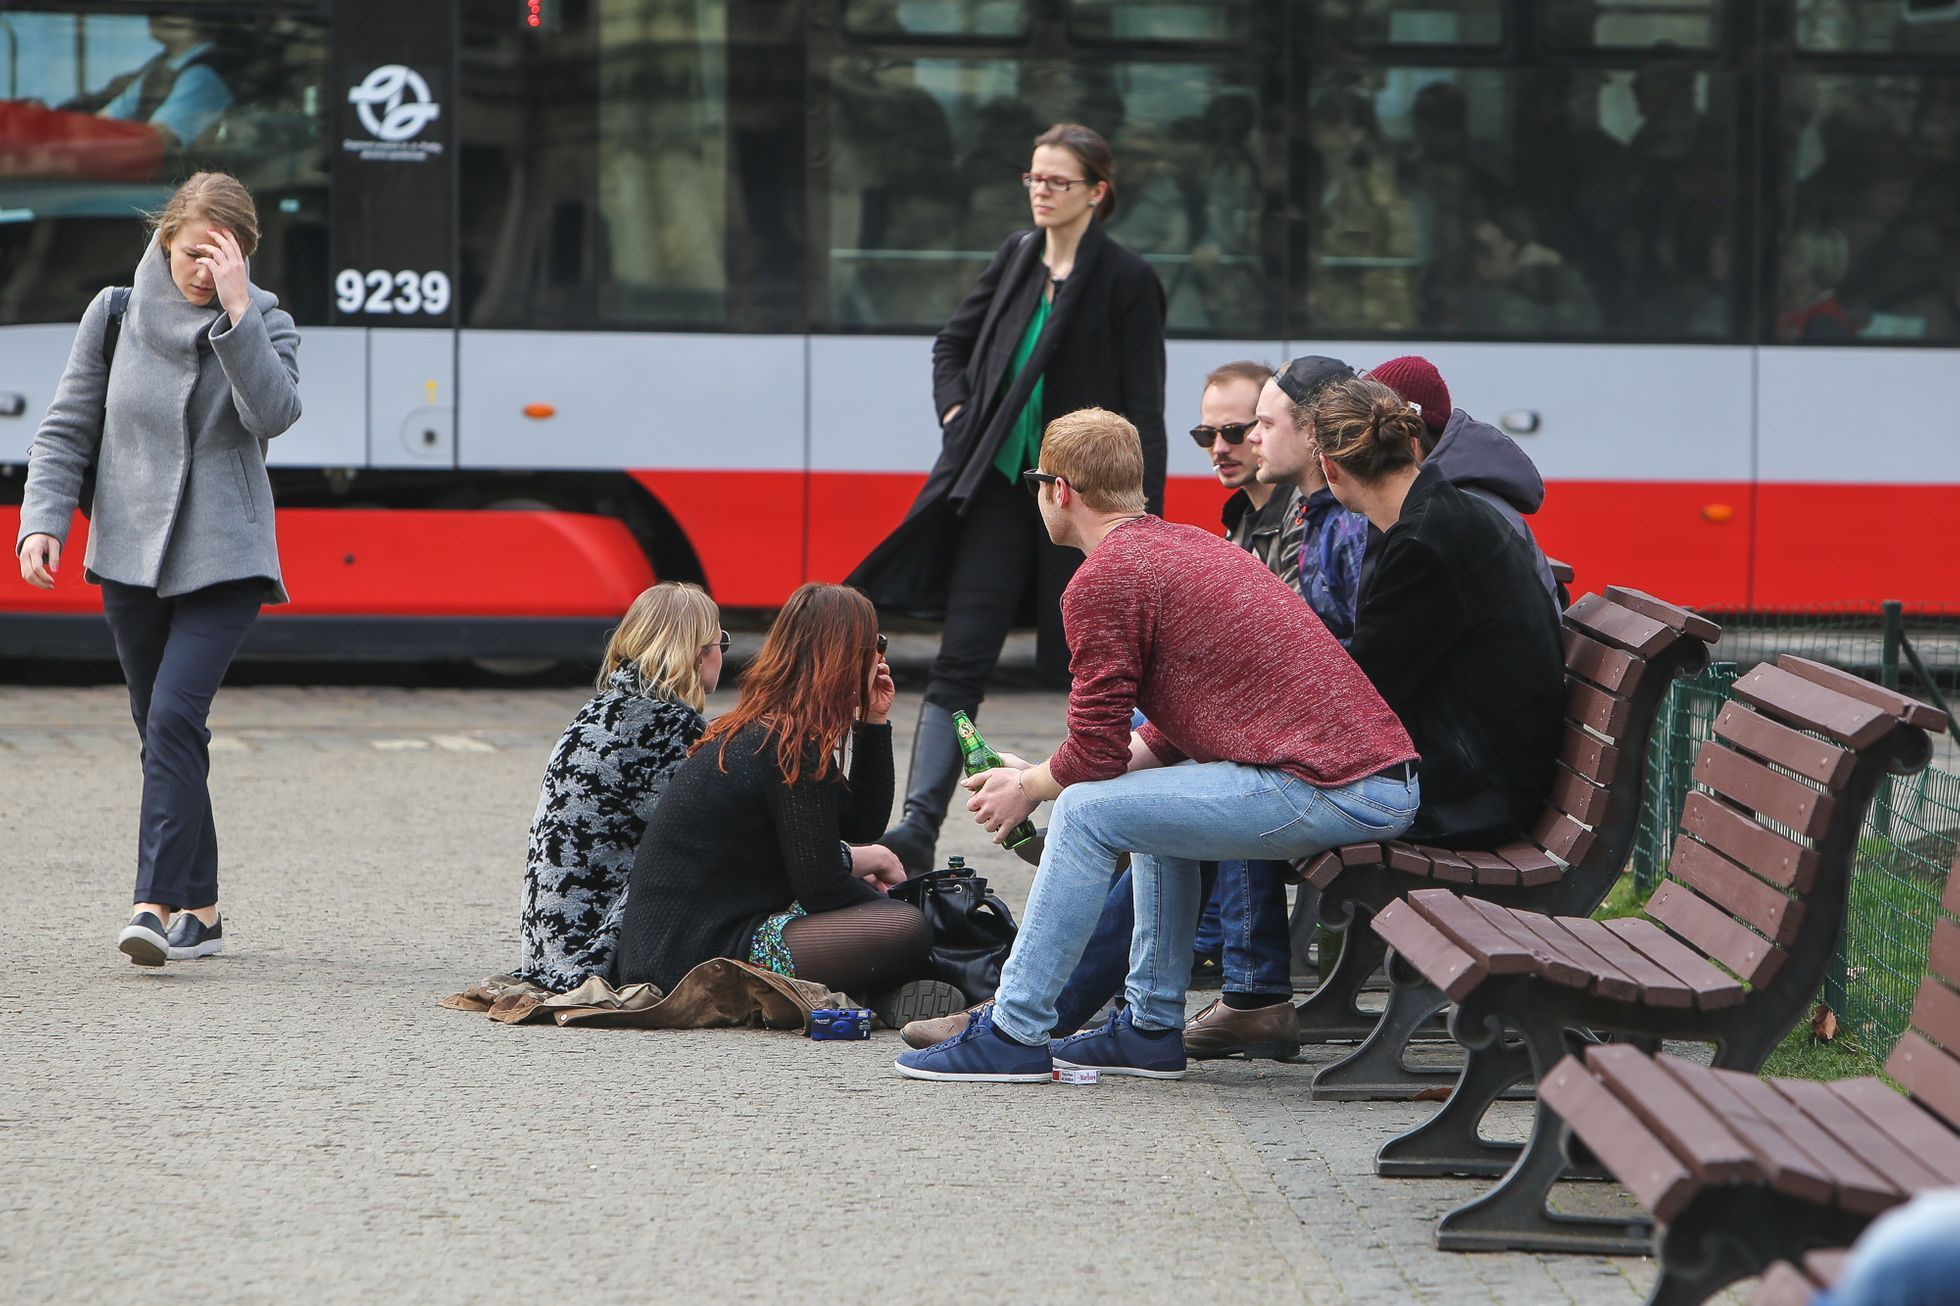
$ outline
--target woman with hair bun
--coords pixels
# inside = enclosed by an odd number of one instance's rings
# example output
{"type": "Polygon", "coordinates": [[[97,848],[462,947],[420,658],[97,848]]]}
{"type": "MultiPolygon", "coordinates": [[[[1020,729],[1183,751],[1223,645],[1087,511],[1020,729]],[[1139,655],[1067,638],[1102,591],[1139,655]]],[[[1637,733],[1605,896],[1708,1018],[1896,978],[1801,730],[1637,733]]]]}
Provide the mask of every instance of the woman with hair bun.
{"type": "Polygon", "coordinates": [[[1366,516],[1384,536],[1375,547],[1372,575],[1361,595],[1349,651],[1405,726],[1421,754],[1422,805],[1406,838],[1446,846],[1487,847],[1516,838],[1541,806],[1551,782],[1564,696],[1558,619],[1545,602],[1531,547],[1490,505],[1462,491],[1419,461],[1422,418],[1406,400],[1380,382],[1358,378],[1332,384],[1323,391],[1313,411],[1313,438],[1329,487],[1343,505],[1366,516]]]}

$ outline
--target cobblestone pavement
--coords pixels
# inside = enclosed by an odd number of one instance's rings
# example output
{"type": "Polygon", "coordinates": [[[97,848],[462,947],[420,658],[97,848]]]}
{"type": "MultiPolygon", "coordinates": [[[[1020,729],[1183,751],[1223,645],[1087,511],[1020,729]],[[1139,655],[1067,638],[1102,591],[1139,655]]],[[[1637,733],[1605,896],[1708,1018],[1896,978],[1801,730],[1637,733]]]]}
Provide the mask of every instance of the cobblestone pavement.
{"type": "MultiPolygon", "coordinates": [[[[1178,1085],[1116,1081],[1093,1087],[946,1087],[902,1081],[889,1067],[898,1040],[818,1045],[785,1033],[517,1029],[434,1007],[435,999],[513,961],[521,857],[542,761],[583,692],[254,687],[221,693],[214,716],[214,787],[224,855],[228,956],[139,972],[112,949],[130,889],[138,763],[119,688],[0,687],[0,947],[11,960],[0,998],[0,1301],[86,1301],[133,1290],[255,1302],[749,1299],[1092,1300],[1508,1303],[1637,1301],[1652,1272],[1648,1261],[1437,1253],[1428,1242],[1433,1220],[1474,1186],[1375,1179],[1373,1148],[1430,1107],[1310,1103],[1303,1092],[1316,1062],[1206,1064],[1178,1085]]],[[[1043,756],[1058,738],[1060,696],[1018,692],[990,701],[980,723],[997,747],[1043,756]]],[[[956,821],[941,850],[967,854],[1018,908],[1031,873],[956,821]]],[[[901,750],[917,699],[901,696],[901,750]]]]}

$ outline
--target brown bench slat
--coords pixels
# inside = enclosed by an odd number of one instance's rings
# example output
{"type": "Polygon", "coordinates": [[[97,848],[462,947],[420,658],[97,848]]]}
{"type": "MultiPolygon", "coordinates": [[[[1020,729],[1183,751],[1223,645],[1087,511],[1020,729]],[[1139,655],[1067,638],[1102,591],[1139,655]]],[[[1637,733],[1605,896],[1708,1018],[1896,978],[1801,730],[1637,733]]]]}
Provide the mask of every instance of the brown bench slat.
{"type": "Polygon", "coordinates": [[[1519,883],[1520,876],[1517,868],[1504,858],[1489,852],[1462,850],[1457,855],[1472,867],[1478,885],[1514,886],[1519,883]]]}
{"type": "Polygon", "coordinates": [[[1936,733],[1946,733],[1946,715],[1937,708],[1834,667],[1795,655],[1784,654],[1777,657],[1777,667],[1803,679],[1880,708],[1895,720],[1936,733]]]}
{"type": "Polygon", "coordinates": [[[1948,871],[1941,907],[1947,915],[1960,916],[1960,861],[1957,861],[1955,867],[1948,871]]]}
{"type": "Polygon", "coordinates": [[[1714,796],[1697,791],[1687,795],[1681,815],[1680,829],[1737,861],[1768,880],[1806,894],[1814,884],[1819,858],[1816,851],[1764,826],[1714,796]]]}
{"type": "Polygon", "coordinates": [[[1406,900],[1442,932],[1466,950],[1492,975],[1536,973],[1542,962],[1536,949],[1517,943],[1468,904],[1468,900],[1449,890],[1432,889],[1410,893],[1406,900]]]}
{"type": "Polygon", "coordinates": [[[1561,950],[1546,945],[1522,918],[1521,914],[1474,897],[1463,897],[1463,902],[1518,947],[1539,957],[1539,964],[1534,973],[1560,986],[1585,990],[1591,987],[1591,975],[1587,969],[1570,958],[1561,950]]]}
{"type": "Polygon", "coordinates": [[[1885,1064],[1885,1072],[1909,1091],[1916,1102],[1937,1113],[1954,1127],[1960,1127],[1960,1061],[1937,1047],[1916,1031],[1908,1030],[1900,1039],[1885,1064]]]}
{"type": "Polygon", "coordinates": [[[1430,862],[1430,874],[1432,878],[1446,883],[1471,884],[1475,882],[1475,871],[1457,852],[1423,845],[1417,845],[1430,862]]]}
{"type": "Polygon", "coordinates": [[[1724,704],[1714,724],[1714,734],[1762,759],[1775,763],[1832,789],[1840,788],[1848,778],[1856,762],[1855,753],[1785,726],[1734,703],[1724,704]]]}
{"type": "Polygon", "coordinates": [[[1646,905],[1645,912],[1708,956],[1729,968],[1753,987],[1771,982],[1787,954],[1682,884],[1665,880],[1646,905]]]}
{"type": "Polygon", "coordinates": [[[1859,1155],[1897,1182],[1902,1189],[1912,1193],[1947,1186],[1946,1180],[1835,1094],[1828,1084],[1813,1081],[1780,1079],[1769,1081],[1780,1094],[1801,1109],[1808,1118],[1855,1154],[1859,1155]]]}
{"type": "Polygon", "coordinates": [[[1605,592],[1608,597],[1620,605],[1651,617],[1676,630],[1707,643],[1713,643],[1719,639],[1722,629],[1714,622],[1677,605],[1668,603],[1640,590],[1619,586],[1608,586],[1605,592]]]}
{"type": "Polygon", "coordinates": [[[1812,1250],[1804,1254],[1802,1263],[1805,1273],[1822,1286],[1831,1286],[1841,1277],[1844,1267],[1850,1256],[1850,1249],[1846,1248],[1812,1250]]]}
{"type": "Polygon", "coordinates": [[[1501,847],[1495,851],[1518,869],[1521,885],[1531,887],[1552,883],[1564,875],[1564,866],[1541,849],[1527,843],[1517,842],[1501,847]]]}
{"type": "Polygon", "coordinates": [[[1606,928],[1685,984],[1695,996],[1695,1005],[1702,1011],[1712,1011],[1741,1003],[1745,987],[1734,978],[1722,972],[1701,956],[1647,920],[1630,917],[1605,922],[1606,928]]]}
{"type": "Polygon", "coordinates": [[[1960,1135],[1933,1113],[1906,1098],[1874,1076],[1828,1083],[1830,1090],[1950,1184],[1960,1184],[1960,1135]]]}
{"type": "Polygon", "coordinates": [[[1431,862],[1421,849],[1406,843],[1396,841],[1384,845],[1387,856],[1387,865],[1392,869],[1405,873],[1428,877],[1431,872],[1431,862]]]}
{"type": "Polygon", "coordinates": [[[1593,832],[1560,812],[1548,811],[1541,814],[1531,831],[1531,839],[1548,852],[1570,865],[1583,859],[1594,839],[1593,832]]]}
{"type": "Polygon", "coordinates": [[[1566,610],[1565,621],[1584,630],[1595,639],[1630,652],[1644,660],[1670,645],[1678,638],[1678,633],[1660,621],[1597,594],[1587,594],[1576,601],[1566,610]]]}
{"type": "Polygon", "coordinates": [[[1803,727],[1816,730],[1860,751],[1876,743],[1896,726],[1896,718],[1881,708],[1840,694],[1767,663],[1758,665],[1734,683],[1732,692],[1737,698],[1803,727]]]}
{"type": "Polygon", "coordinates": [[[1514,911],[1512,916],[1521,926],[1530,931],[1549,953],[1566,959],[1584,972],[1589,990],[1609,1000],[1631,1003],[1640,1001],[1641,986],[1621,969],[1580,939],[1562,927],[1562,921],[1534,912],[1514,911]]]}
{"type": "Polygon", "coordinates": [[[1936,978],[1930,975],[1921,982],[1911,1014],[1911,1025],[1928,1037],[1931,1041],[1952,1053],[1960,1053],[1960,994],[1947,987],[1936,978]]]}
{"type": "Polygon", "coordinates": [[[1748,1306],[1808,1306],[1820,1285],[1811,1279],[1804,1271],[1787,1261],[1776,1261],[1764,1272],[1757,1288],[1748,1300],[1748,1306]]]}
{"type": "Polygon", "coordinates": [[[1694,993],[1686,984],[1627,943],[1604,924],[1590,919],[1566,917],[1556,919],[1560,926],[1617,968],[1640,987],[1639,1001],[1644,1005],[1681,1009],[1694,1007],[1694,993]]]}
{"type": "Polygon", "coordinates": [[[1561,733],[1557,759],[1561,764],[1581,776],[1600,784],[1611,784],[1618,771],[1622,758],[1620,750],[1588,734],[1569,721],[1561,733]]]}
{"type": "Polygon", "coordinates": [[[1699,1186],[1692,1174],[1644,1124],[1575,1058],[1569,1055],[1556,1064],[1539,1085],[1539,1102],[1552,1108],[1656,1218],[1665,1222],[1680,1213],[1699,1186]]]}
{"type": "Polygon", "coordinates": [[[1750,1148],[1764,1174],[1764,1181],[1772,1190],[1818,1205],[1830,1203],[1837,1187],[1822,1165],[1794,1142],[1772,1119],[1767,1119],[1742,1098],[1711,1069],[1662,1056],[1655,1061],[1723,1120],[1728,1127],[1750,1148]]]}
{"type": "Polygon", "coordinates": [[[1337,850],[1343,867],[1380,865],[1385,857],[1382,843],[1360,843],[1342,846],[1337,850]]]}
{"type": "Polygon", "coordinates": [[[1568,629],[1565,633],[1565,662],[1568,675],[1581,678],[1608,692],[1626,692],[1636,683],[1645,666],[1643,661],[1626,652],[1598,642],[1575,630],[1568,629]]]}
{"type": "Polygon", "coordinates": [[[1708,1071],[1732,1089],[1741,1100],[1784,1133],[1792,1143],[1817,1163],[1834,1184],[1837,1201],[1849,1210],[1875,1215],[1905,1201],[1911,1195],[1894,1177],[1883,1173],[1816,1124],[1766,1081],[1754,1074],[1725,1069],[1708,1071]]]}
{"type": "Polygon", "coordinates": [[[1342,866],[1338,853],[1330,850],[1321,854],[1312,861],[1305,873],[1306,881],[1318,888],[1324,889],[1331,885],[1341,872],[1342,866]]]}
{"type": "Polygon", "coordinates": [[[1446,936],[1405,901],[1398,899],[1391,902],[1372,918],[1373,928],[1399,955],[1453,1001],[1460,1001],[1486,979],[1489,973],[1465,950],[1446,936]]]}
{"type": "Polygon", "coordinates": [[[1928,944],[1927,965],[1928,971],[1951,982],[1960,983],[1960,926],[1948,920],[1937,920],[1928,944]]]}
{"type": "Polygon", "coordinates": [[[1742,919],[1785,947],[1795,941],[1807,906],[1802,899],[1789,897],[1744,869],[1691,838],[1676,837],[1667,873],[1696,890],[1698,894],[1742,919]]]}
{"type": "Polygon", "coordinates": [[[1626,1045],[1600,1045],[1586,1050],[1586,1062],[1598,1079],[1640,1118],[1699,1179],[1708,1184],[1760,1183],[1764,1173],[1750,1150],[1715,1113],[1658,1065],[1651,1055],[1626,1045]]]}
{"type": "Polygon", "coordinates": [[[1547,555],[1545,559],[1550,574],[1557,583],[1569,586],[1575,578],[1576,573],[1572,565],[1547,555]]]}
{"type": "Polygon", "coordinates": [[[1590,826],[1597,825],[1603,816],[1611,796],[1610,791],[1561,766],[1554,767],[1554,778],[1551,795],[1550,806],[1569,815],[1577,822],[1590,826]]]}
{"type": "Polygon", "coordinates": [[[1702,744],[1693,769],[1694,779],[1708,788],[1804,836],[1815,839],[1821,837],[1828,828],[1835,805],[1835,798],[1712,742],[1702,744]]]}
{"type": "Polygon", "coordinates": [[[1622,736],[1631,717],[1632,705],[1630,700],[1606,693],[1581,680],[1575,679],[1570,682],[1566,707],[1567,717],[1613,739],[1622,736]]]}

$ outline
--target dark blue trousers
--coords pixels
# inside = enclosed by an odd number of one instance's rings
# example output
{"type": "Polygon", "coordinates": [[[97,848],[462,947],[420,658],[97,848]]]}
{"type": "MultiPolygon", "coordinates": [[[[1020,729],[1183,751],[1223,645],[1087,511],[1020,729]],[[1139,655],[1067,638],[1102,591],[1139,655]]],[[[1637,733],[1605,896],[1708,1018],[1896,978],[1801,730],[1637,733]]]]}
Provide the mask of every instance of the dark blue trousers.
{"type": "Polygon", "coordinates": [[[153,589],[103,581],[104,610],[129,691],[132,714],[142,747],[142,788],[134,902],[155,902],[174,909],[207,907],[217,901],[218,846],[208,787],[210,733],[206,724],[212,699],[259,610],[267,587],[262,580],[223,583],[165,600],[153,589]]]}

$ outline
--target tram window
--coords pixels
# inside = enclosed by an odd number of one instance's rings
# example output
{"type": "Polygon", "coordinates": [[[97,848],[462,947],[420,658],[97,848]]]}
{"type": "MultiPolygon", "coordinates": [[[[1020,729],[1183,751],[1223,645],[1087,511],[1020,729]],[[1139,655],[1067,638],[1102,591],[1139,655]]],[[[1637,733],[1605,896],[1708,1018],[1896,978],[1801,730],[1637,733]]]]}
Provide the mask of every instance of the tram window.
{"type": "Polygon", "coordinates": [[[1317,10],[1323,38],[1358,47],[1429,45],[1495,45],[1503,38],[1502,0],[1348,0],[1323,0],[1317,10]]]}
{"type": "Polygon", "coordinates": [[[828,323],[894,329],[940,326],[1006,236],[1031,225],[1027,196],[1020,182],[1036,135],[1056,120],[1082,121],[1107,136],[1118,160],[1119,201],[1109,234],[1150,259],[1167,289],[1169,324],[1174,330],[1259,332],[1276,318],[1261,260],[1265,175],[1257,93],[1237,65],[1143,62],[1074,62],[846,57],[828,66],[831,134],[825,213],[830,241],[828,323]]]}
{"type": "Polygon", "coordinates": [[[1722,339],[1733,334],[1736,263],[1729,246],[1735,215],[1732,83],[1723,75],[1668,68],[1467,69],[1377,66],[1361,76],[1316,70],[1319,86],[1305,115],[1303,179],[1309,241],[1303,283],[1294,297],[1311,334],[1427,337],[1722,339]]]}
{"type": "Polygon", "coordinates": [[[1854,338],[1863,343],[1960,341],[1960,81],[1949,75],[1799,72],[1785,75],[1778,84],[1779,112],[1773,159],[1777,171],[1779,228],[1770,338],[1785,342],[1854,338]]]}
{"type": "Polygon", "coordinates": [[[1028,0],[847,0],[844,11],[844,30],[853,35],[882,36],[933,36],[1016,37],[1026,33],[1028,25],[1028,0]]]}
{"type": "Polygon", "coordinates": [[[729,319],[729,232],[752,219],[731,209],[726,1],[619,0],[565,12],[560,31],[524,32],[465,13],[463,58],[461,251],[465,322],[472,326],[621,326],[723,324],[729,319]]]}
{"type": "Polygon", "coordinates": [[[1703,51],[1717,45],[1723,0],[1564,0],[1540,9],[1542,27],[1548,43],[1557,47],[1616,49],[1674,48],[1703,51]]]}
{"type": "Polygon", "coordinates": [[[1853,53],[1960,53],[1960,4],[1950,0],[1797,0],[1796,36],[1798,47],[1807,51],[1853,53]]]}
{"type": "Polygon", "coordinates": [[[1205,42],[1214,43],[1244,43],[1250,32],[1250,0],[1074,0],[1070,9],[1070,31],[1079,38],[1093,40],[1205,42]]]}
{"type": "Polygon", "coordinates": [[[303,325],[327,316],[325,107],[326,38],[320,23],[282,16],[238,18],[163,9],[146,15],[62,12],[14,8],[0,15],[0,316],[0,323],[73,321],[103,285],[128,283],[145,238],[139,214],[160,208],[177,182],[198,169],[230,171],[254,192],[262,240],[253,261],[255,279],[279,295],[303,325]]]}

